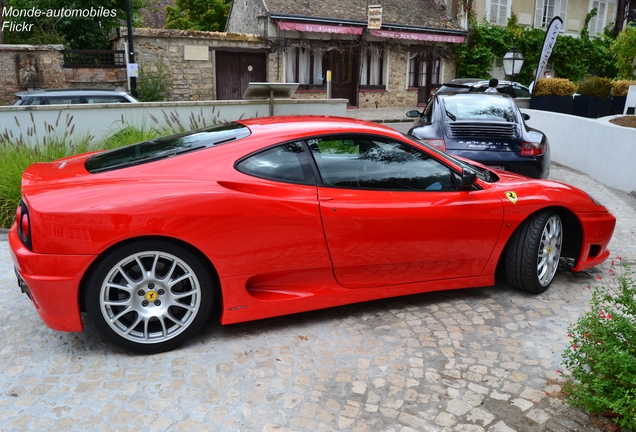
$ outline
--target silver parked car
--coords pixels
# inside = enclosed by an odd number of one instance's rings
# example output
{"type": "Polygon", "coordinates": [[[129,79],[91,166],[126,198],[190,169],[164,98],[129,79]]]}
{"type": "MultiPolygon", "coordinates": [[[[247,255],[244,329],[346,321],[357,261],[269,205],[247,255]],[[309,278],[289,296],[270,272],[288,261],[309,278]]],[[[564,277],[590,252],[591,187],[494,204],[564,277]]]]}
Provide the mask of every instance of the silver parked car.
{"type": "Polygon", "coordinates": [[[139,101],[125,92],[121,91],[106,89],[57,89],[51,90],[37,89],[28,91],[16,93],[18,99],[12,106],[76,104],[120,103],[138,103],[139,101]]]}

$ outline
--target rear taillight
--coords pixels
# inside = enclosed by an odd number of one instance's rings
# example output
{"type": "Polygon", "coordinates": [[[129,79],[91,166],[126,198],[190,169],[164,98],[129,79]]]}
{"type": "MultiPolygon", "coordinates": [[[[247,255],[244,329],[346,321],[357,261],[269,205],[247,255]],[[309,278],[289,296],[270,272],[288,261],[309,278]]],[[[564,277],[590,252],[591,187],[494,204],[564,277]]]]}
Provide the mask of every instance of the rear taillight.
{"type": "Polygon", "coordinates": [[[28,208],[25,203],[21,201],[17,210],[16,211],[16,219],[18,235],[25,246],[30,250],[32,249],[32,243],[30,221],[29,213],[28,208]]]}
{"type": "Polygon", "coordinates": [[[523,142],[521,150],[521,156],[536,156],[543,155],[546,151],[546,146],[544,143],[530,142],[523,142]]]}
{"type": "Polygon", "coordinates": [[[421,141],[436,149],[441,151],[444,152],[446,151],[445,141],[440,139],[423,139],[419,141],[421,141]]]}

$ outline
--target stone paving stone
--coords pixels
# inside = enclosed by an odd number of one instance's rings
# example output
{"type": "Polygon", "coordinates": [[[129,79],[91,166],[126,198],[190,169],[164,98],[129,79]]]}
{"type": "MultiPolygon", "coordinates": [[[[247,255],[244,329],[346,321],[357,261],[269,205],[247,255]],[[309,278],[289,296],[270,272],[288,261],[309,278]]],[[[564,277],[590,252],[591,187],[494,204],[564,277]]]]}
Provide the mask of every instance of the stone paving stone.
{"type": "MultiPolygon", "coordinates": [[[[452,431],[470,432],[599,431],[586,414],[564,403],[557,369],[562,369],[561,354],[568,344],[567,327],[588,308],[590,293],[585,287],[609,266],[605,265],[579,274],[560,271],[549,290],[535,297],[500,286],[414,295],[223,327],[210,320],[198,336],[176,351],[151,356],[131,355],[114,348],[103,339],[87,319],[83,333],[61,333],[45,328],[27,297],[17,288],[5,233],[0,233],[0,331],[4,338],[0,350],[0,431],[112,430],[317,431],[452,431]]],[[[613,256],[621,255],[626,262],[636,263],[636,198],[603,186],[584,175],[555,164],[550,177],[581,187],[605,204],[619,219],[610,247],[613,256]]]]}

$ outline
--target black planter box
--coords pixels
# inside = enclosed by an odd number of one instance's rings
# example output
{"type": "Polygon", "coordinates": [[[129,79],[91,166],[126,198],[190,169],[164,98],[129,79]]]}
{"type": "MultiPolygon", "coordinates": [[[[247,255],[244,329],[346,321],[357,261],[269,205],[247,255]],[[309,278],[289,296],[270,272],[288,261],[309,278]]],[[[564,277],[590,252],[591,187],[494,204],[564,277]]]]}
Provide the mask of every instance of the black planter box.
{"type": "Polygon", "coordinates": [[[602,99],[592,96],[574,96],[573,107],[573,114],[579,116],[589,118],[597,118],[610,115],[611,107],[611,99],[602,99]]]}
{"type": "Polygon", "coordinates": [[[573,114],[573,96],[532,96],[530,104],[530,109],[534,109],[567,114],[573,114]]]}
{"type": "Polygon", "coordinates": [[[615,96],[611,98],[611,106],[610,115],[623,114],[624,109],[627,97],[627,96],[615,96]]]}

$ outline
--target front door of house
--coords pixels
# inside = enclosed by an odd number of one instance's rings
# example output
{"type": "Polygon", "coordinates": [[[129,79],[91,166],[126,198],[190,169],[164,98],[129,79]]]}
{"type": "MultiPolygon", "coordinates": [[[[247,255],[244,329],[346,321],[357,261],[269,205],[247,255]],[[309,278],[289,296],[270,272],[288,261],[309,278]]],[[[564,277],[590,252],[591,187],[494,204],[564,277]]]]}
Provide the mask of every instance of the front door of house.
{"type": "Polygon", "coordinates": [[[216,88],[217,100],[238,100],[242,99],[249,82],[266,82],[266,53],[236,52],[216,51],[215,57],[216,69],[216,88]]]}
{"type": "Polygon", "coordinates": [[[326,67],[332,71],[332,98],[343,98],[348,99],[348,106],[358,106],[358,61],[353,48],[347,48],[342,51],[334,50],[330,51],[327,57],[326,67]]]}
{"type": "Polygon", "coordinates": [[[410,60],[409,71],[409,87],[416,87],[418,90],[418,97],[417,102],[418,106],[425,106],[435,87],[439,86],[439,74],[440,60],[421,55],[417,55],[410,60]]]}

